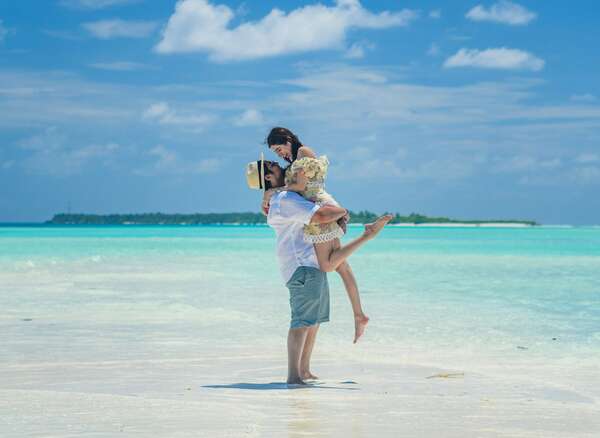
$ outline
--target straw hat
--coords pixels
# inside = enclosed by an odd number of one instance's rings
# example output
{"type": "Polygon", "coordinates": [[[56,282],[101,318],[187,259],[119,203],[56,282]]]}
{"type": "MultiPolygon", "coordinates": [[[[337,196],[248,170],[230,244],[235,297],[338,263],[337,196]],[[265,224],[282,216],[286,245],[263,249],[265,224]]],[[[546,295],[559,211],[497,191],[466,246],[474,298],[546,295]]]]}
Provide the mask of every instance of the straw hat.
{"type": "Polygon", "coordinates": [[[251,189],[261,190],[265,190],[264,154],[262,152],[260,160],[248,163],[246,167],[246,174],[248,187],[251,189]]]}

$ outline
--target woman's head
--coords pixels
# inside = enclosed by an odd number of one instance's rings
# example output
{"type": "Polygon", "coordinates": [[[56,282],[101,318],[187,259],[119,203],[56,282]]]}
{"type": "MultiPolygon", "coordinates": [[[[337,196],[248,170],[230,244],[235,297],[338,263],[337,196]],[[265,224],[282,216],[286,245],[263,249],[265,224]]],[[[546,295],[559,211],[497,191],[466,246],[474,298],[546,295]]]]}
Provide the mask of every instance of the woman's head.
{"type": "Polygon", "coordinates": [[[275,127],[270,132],[267,138],[267,143],[270,149],[280,157],[291,163],[296,160],[299,148],[303,146],[296,135],[293,132],[286,128],[280,127],[275,127]]]}

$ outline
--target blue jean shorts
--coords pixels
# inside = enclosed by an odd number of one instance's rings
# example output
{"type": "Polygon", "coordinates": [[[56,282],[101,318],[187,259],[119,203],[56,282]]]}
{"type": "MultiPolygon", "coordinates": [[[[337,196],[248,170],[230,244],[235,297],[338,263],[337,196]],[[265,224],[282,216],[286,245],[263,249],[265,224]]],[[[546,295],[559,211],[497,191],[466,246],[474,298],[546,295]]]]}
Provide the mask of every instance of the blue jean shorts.
{"type": "Polygon", "coordinates": [[[312,267],[300,266],[294,273],[286,285],[290,292],[290,297],[291,319],[290,328],[296,328],[307,327],[329,321],[330,303],[328,282],[326,273],[312,267]]]}

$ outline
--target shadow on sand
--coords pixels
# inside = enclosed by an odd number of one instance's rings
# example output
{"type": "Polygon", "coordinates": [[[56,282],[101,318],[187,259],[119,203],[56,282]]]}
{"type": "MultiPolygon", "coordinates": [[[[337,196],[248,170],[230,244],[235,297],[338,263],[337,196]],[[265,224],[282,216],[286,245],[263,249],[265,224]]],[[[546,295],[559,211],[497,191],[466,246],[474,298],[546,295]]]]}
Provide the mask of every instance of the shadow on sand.
{"type": "Polygon", "coordinates": [[[203,385],[202,388],[215,389],[231,389],[254,390],[280,390],[303,389],[323,389],[346,390],[359,390],[359,388],[351,388],[328,386],[318,383],[310,383],[306,385],[294,385],[296,384],[289,385],[284,382],[272,382],[270,383],[239,383],[216,385],[203,385]]]}

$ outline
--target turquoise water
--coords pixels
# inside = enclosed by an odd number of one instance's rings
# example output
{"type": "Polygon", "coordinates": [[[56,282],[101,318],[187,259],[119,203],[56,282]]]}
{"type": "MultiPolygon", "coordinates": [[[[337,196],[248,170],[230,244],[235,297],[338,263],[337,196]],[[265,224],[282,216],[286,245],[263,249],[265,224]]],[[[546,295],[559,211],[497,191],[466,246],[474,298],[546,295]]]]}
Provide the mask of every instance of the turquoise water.
{"type": "MultiPolygon", "coordinates": [[[[5,346],[0,353],[0,361],[23,362],[63,358],[101,357],[138,358],[160,355],[185,357],[205,348],[242,349],[250,343],[262,349],[279,349],[289,318],[288,299],[276,266],[274,233],[268,228],[239,226],[167,227],[117,226],[113,227],[0,227],[0,341],[5,346]]],[[[350,259],[360,287],[364,306],[372,321],[362,343],[381,360],[418,360],[460,366],[494,364],[508,360],[515,366],[552,361],[597,364],[600,358],[600,228],[414,228],[390,227],[350,259]]],[[[331,274],[333,318],[323,332],[321,344],[333,350],[346,348],[352,329],[350,308],[337,274],[331,274]]],[[[352,227],[345,241],[360,233],[360,227],[352,227]]]]}

